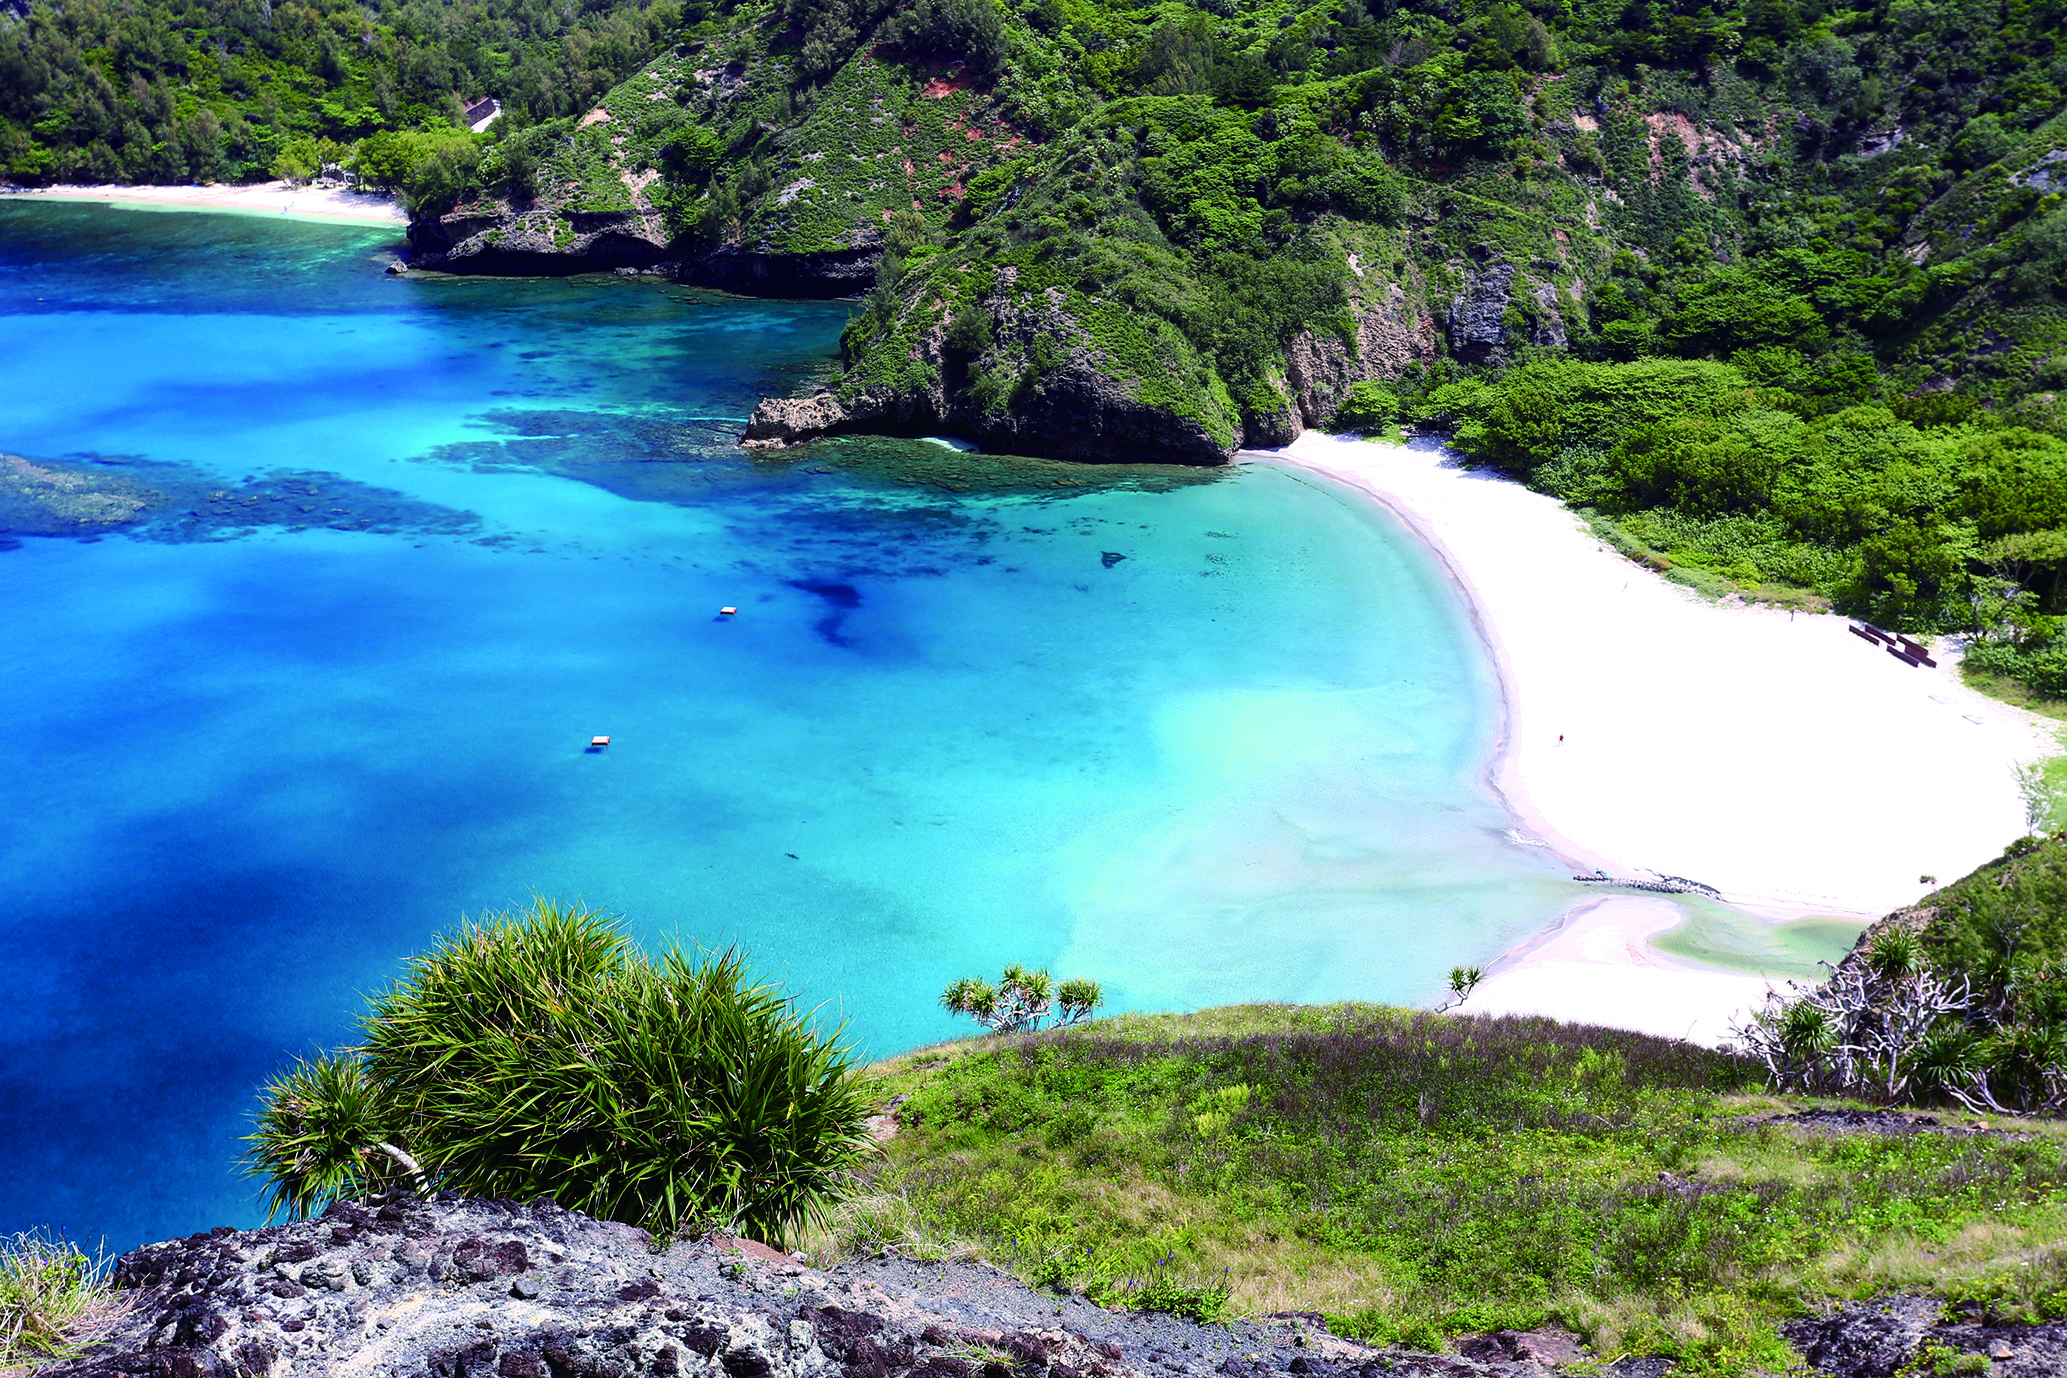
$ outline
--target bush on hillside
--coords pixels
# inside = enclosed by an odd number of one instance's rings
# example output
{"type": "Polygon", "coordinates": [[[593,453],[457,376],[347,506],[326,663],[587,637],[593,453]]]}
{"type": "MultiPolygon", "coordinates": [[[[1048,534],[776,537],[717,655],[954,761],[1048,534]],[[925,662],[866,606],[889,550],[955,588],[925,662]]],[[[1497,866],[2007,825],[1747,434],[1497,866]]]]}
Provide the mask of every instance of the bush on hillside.
{"type": "Polygon", "coordinates": [[[404,976],[370,1003],[359,1045],[300,1065],[271,1081],[246,1162],[267,1183],[272,1211],[300,1217],[342,1197],[435,1187],[500,1198],[550,1197],[567,1208],[664,1232],[712,1224],[778,1241],[823,1212],[869,1141],[864,1122],[869,1109],[847,1048],[819,1032],[771,985],[754,983],[736,951],[693,958],[671,949],[652,962],[603,914],[540,901],[529,911],[471,923],[410,964],[404,976]]]}
{"type": "Polygon", "coordinates": [[[1045,969],[1029,970],[1015,964],[1007,966],[996,983],[977,977],[961,978],[947,985],[940,1000],[948,1011],[971,1016],[992,1033],[1033,1032],[1045,1027],[1062,1027],[1077,1024],[1090,1017],[1104,1002],[1102,989],[1096,982],[1076,977],[1057,984],[1045,969]]]}
{"type": "Polygon", "coordinates": [[[1401,405],[1397,394],[1385,383],[1372,381],[1361,381],[1352,385],[1336,416],[1336,425],[1345,428],[1363,430],[1379,430],[1395,422],[1399,417],[1401,405]]]}
{"type": "Polygon", "coordinates": [[[2067,953],[2061,917],[2067,910],[2067,834],[2050,840],[2025,839],[1997,862],[1929,897],[1918,921],[1892,919],[1819,985],[1775,995],[1737,1032],[1747,1051],[1762,1061],[1776,1090],[1857,1096],[1889,1103],[1957,1103],[1978,1112],[2055,1114],[2067,1108],[2067,953]]]}

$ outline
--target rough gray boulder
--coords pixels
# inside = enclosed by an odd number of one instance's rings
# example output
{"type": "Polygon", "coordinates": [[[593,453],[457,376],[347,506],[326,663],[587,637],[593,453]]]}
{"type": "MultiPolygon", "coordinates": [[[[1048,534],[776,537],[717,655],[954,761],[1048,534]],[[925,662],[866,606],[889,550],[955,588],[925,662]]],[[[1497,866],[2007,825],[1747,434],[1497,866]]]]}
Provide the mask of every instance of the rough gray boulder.
{"type": "Polygon", "coordinates": [[[823,392],[802,398],[771,398],[762,400],[753,410],[741,443],[747,448],[777,448],[806,441],[835,431],[849,421],[848,410],[833,393],[823,392]]]}
{"type": "Polygon", "coordinates": [[[1948,1315],[1946,1305],[1929,1297],[1893,1296],[1871,1302],[1847,1303],[1821,1316],[1790,1323],[1782,1331],[1807,1363],[1808,1371],[1823,1378],[1903,1378],[1916,1374],[1977,1373],[1993,1378],[2056,1378],[2067,1373],[2067,1324],[2019,1325],[1992,1324],[1980,1313],[1964,1319],[1948,1315]]]}
{"type": "MultiPolygon", "coordinates": [[[[549,1204],[447,1199],[372,1207],[340,1203],[318,1220],[239,1233],[225,1228],[132,1251],[118,1263],[119,1314],[83,1357],[42,1366],[36,1378],[277,1378],[329,1374],[393,1378],[673,1378],[1336,1378],[1550,1378],[1575,1371],[1603,1372],[1573,1335],[1554,1330],[1463,1336],[1447,1354],[1372,1348],[1330,1335],[1318,1314],[1290,1313],[1227,1325],[1203,1325],[1166,1315],[1102,1309],[1079,1296],[1037,1291],[982,1263],[878,1257],[820,1271],[753,1242],[689,1239],[660,1250],[643,1230],[589,1219],[549,1204]]],[[[2034,1378],[2067,1372],[2067,1326],[2008,1327],[1944,1321],[1937,1302],[1897,1297],[1789,1325],[1788,1335],[1817,1372],[1840,1378],[1896,1378],[1935,1345],[1953,1353],[1988,1356],[1995,1378],[2034,1378]]],[[[1619,1378],[1663,1378],[1670,1361],[1633,1356],[1605,1367],[1619,1378]]]]}
{"type": "Polygon", "coordinates": [[[448,1199],[370,1207],[340,1203],[318,1220],[245,1232],[222,1229],[131,1251],[117,1265],[123,1313],[84,1357],[44,1366],[38,1378],[248,1378],[327,1374],[412,1378],[627,1378],[643,1374],[736,1378],[1244,1378],[1377,1378],[1381,1374],[1455,1378],[1546,1378],[1582,1353],[1571,1336],[1550,1332],[1479,1337],[1450,1356],[1374,1350],[1328,1335],[1318,1316],[1291,1315],[1228,1326],[1205,1326],[1168,1316],[1108,1311],[1077,1297],[1038,1292],[983,1264],[878,1258],[820,1272],[757,1244],[723,1240],[684,1241],[660,1251],[645,1232],[540,1204],[448,1199]]]}

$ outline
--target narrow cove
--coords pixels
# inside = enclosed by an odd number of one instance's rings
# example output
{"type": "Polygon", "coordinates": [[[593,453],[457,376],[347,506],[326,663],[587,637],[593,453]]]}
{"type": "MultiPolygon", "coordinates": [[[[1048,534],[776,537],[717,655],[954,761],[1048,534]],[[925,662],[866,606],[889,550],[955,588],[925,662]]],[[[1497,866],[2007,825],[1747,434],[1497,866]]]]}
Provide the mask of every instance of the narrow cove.
{"type": "Polygon", "coordinates": [[[1236,999],[1427,1001],[1453,962],[1487,959],[1551,920],[1577,890],[1541,850],[1515,846],[1479,778],[1499,727],[1496,691],[1463,611],[1428,553],[1380,513],[1264,466],[1199,474],[1013,462],[916,443],[847,440],[771,462],[732,446],[745,407],[826,367],[847,307],[745,300],[643,283],[384,279],[383,233],[233,217],[0,204],[0,450],[47,469],[179,495],[132,537],[17,536],[0,558],[9,825],[0,834],[8,961],[0,987],[0,1230],[46,1224],[119,1246],[258,1216],[234,1162],[259,1080],[289,1057],[344,1038],[358,999],[457,917],[547,893],[620,908],[645,940],[741,945],[877,1057],[958,1032],[933,1001],[947,978],[1020,960],[1102,979],[1117,1009],[1183,1009],[1236,999]]]}

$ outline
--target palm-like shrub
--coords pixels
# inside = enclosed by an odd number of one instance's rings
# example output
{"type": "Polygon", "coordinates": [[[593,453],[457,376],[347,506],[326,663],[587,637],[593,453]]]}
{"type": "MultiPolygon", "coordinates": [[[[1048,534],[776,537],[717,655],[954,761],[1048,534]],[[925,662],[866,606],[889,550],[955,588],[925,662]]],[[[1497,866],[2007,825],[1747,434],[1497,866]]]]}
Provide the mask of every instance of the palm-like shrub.
{"type": "Polygon", "coordinates": [[[421,1173],[415,1162],[383,1139],[391,1119],[359,1059],[348,1052],[304,1060],[269,1083],[253,1140],[258,1147],[247,1157],[266,1174],[269,1218],[283,1211],[300,1219],[333,1199],[377,1194],[392,1188],[400,1171],[421,1173]]]}
{"type": "Polygon", "coordinates": [[[1030,970],[1015,964],[1007,966],[996,983],[977,977],[958,978],[944,989],[940,1003],[950,1012],[968,1015],[994,1033],[1031,1032],[1046,1026],[1059,1027],[1074,1024],[1090,1017],[1104,1002],[1102,988],[1096,982],[1080,977],[1056,983],[1045,969],[1030,970]]]}
{"type": "Polygon", "coordinates": [[[539,901],[530,912],[471,923],[410,964],[401,979],[371,1002],[360,1046],[296,1067],[271,1083],[247,1160],[252,1171],[269,1180],[272,1209],[302,1216],[333,1199],[412,1185],[514,1199],[547,1196],[572,1209],[665,1232],[708,1223],[778,1242],[824,1211],[869,1142],[864,1121],[870,1108],[839,1037],[822,1035],[771,985],[753,982],[738,952],[691,957],[672,950],[649,962],[606,915],[539,901]]]}

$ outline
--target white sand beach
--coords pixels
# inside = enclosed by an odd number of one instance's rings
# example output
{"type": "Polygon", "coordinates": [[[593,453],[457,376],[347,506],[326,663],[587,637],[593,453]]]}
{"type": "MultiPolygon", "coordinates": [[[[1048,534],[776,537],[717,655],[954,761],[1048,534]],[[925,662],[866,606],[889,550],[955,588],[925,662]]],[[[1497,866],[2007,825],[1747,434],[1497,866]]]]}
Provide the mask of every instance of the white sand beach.
{"type": "Polygon", "coordinates": [[[197,210],[270,215],[296,219],[376,225],[406,225],[408,217],[392,195],[330,188],[298,187],[285,182],[241,185],[131,186],[120,185],[68,186],[8,190],[2,194],[13,198],[86,201],[129,207],[168,210],[197,210]]]}
{"type": "Polygon", "coordinates": [[[1650,938],[1679,924],[1684,916],[1678,905],[1665,896],[1605,894],[1572,907],[1555,927],[1504,956],[1456,1012],[1474,1014],[1539,1014],[1573,1022],[1604,1024],[1713,1045],[1729,1039],[1731,1022],[1762,1003],[1769,989],[1787,990],[1787,981],[1704,966],[1662,953],[1650,946],[1650,938]]]}
{"type": "MultiPolygon", "coordinates": [[[[1938,669],[1914,668],[1850,633],[1844,617],[1715,604],[1600,545],[1559,502],[1494,475],[1465,470],[1431,441],[1403,446],[1309,433],[1272,458],[1362,490],[1387,506],[1439,552],[1467,596],[1503,681],[1507,732],[1491,780],[1524,825],[1582,870],[1689,877],[1768,917],[1814,913],[1875,917],[1920,896],[1995,856],[2026,829],[2013,769],[2056,749],[2040,719],[1963,687],[1952,654],[1937,653],[1938,669]]],[[[1569,915],[1561,929],[1496,965],[1467,1010],[1529,1010],[1716,1039],[1730,1007],[1758,998],[1763,980],[1701,968],[1654,952],[1645,940],[1677,916],[1672,902],[1621,895],[1569,915]]]]}

